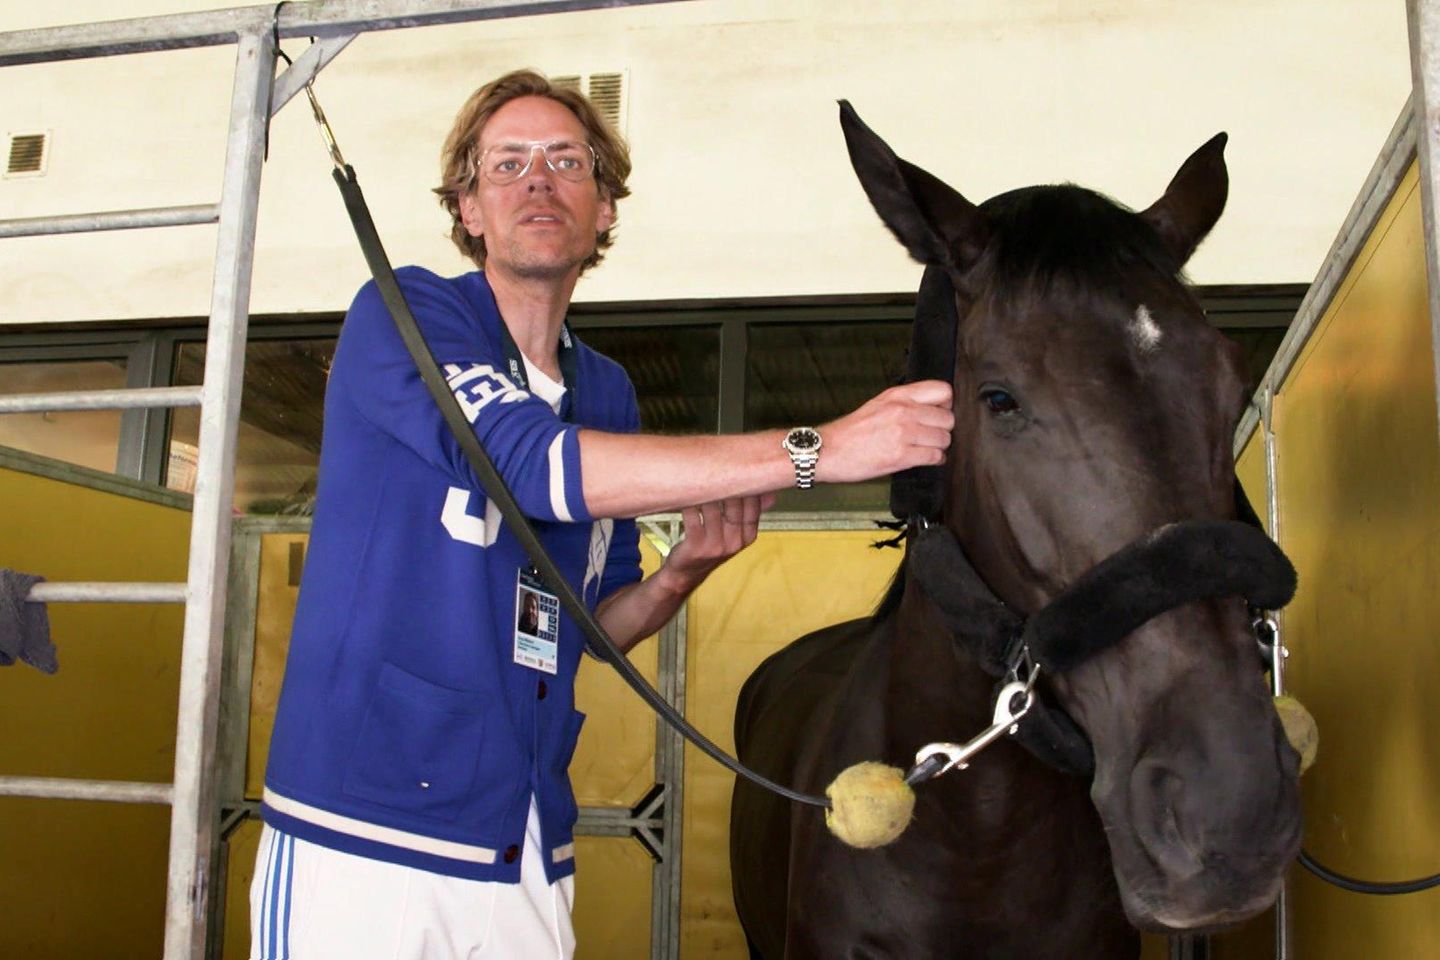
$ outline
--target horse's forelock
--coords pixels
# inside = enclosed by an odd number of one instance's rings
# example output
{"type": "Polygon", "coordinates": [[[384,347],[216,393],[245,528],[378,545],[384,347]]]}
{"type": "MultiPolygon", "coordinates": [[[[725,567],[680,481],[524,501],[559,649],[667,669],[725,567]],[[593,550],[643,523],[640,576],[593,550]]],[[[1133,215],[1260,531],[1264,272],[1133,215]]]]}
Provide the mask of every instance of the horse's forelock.
{"type": "Polygon", "coordinates": [[[1179,282],[1182,268],[1156,231],[1138,215],[1094,191],[1071,185],[1017,189],[986,201],[980,208],[991,230],[990,242],[976,270],[984,274],[983,283],[994,296],[1018,298],[1036,294],[1046,295],[1059,284],[1090,290],[1101,288],[1120,289],[1136,275],[1137,266],[1179,282]]]}

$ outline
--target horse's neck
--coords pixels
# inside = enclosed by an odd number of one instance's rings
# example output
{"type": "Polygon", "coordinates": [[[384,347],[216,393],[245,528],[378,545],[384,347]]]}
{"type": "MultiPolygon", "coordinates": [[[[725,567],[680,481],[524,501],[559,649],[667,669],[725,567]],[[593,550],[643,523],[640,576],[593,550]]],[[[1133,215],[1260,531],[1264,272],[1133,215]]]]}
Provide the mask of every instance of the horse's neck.
{"type": "Polygon", "coordinates": [[[908,577],[901,601],[890,618],[892,632],[886,708],[887,737],[893,749],[914,751],[917,737],[924,741],[962,738],[979,732],[990,721],[994,680],[983,672],[964,643],[956,637],[914,577],[908,577]]]}

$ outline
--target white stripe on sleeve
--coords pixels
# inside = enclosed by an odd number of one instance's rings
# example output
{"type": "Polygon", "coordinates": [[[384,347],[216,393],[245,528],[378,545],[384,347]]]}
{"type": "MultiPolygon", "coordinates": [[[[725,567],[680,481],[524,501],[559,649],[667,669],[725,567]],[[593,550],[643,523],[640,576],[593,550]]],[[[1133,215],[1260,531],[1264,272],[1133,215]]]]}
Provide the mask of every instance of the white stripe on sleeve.
{"type": "Polygon", "coordinates": [[[573,517],[568,509],[566,498],[563,452],[563,446],[567,433],[562,431],[556,435],[548,451],[550,506],[557,519],[563,522],[573,522],[573,517]]]}

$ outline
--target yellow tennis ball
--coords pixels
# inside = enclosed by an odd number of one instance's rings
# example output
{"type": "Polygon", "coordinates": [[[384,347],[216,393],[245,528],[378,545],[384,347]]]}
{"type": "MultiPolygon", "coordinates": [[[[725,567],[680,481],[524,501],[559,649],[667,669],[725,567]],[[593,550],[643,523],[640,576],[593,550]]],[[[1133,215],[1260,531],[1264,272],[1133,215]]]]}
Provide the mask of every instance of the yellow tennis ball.
{"type": "Polygon", "coordinates": [[[1315,761],[1318,749],[1318,728],[1314,719],[1307,709],[1296,698],[1286,695],[1274,697],[1275,708],[1280,717],[1287,739],[1301,758],[1300,773],[1303,774],[1315,761]]]}
{"type": "Polygon", "coordinates": [[[876,762],[861,762],[842,771],[825,791],[832,804],[832,809],[826,811],[825,820],[830,831],[843,842],[853,847],[867,849],[883,846],[897,839],[911,820],[915,802],[914,792],[904,779],[904,772],[900,769],[876,762]]]}

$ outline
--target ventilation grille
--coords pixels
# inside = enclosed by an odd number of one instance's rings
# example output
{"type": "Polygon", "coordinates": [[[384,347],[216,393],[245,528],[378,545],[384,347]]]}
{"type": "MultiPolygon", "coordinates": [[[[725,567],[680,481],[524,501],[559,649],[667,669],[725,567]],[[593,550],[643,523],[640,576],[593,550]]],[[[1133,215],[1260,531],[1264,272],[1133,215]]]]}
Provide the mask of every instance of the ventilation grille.
{"type": "Polygon", "coordinates": [[[552,77],[550,82],[559,87],[584,93],[610,124],[623,136],[626,132],[625,75],[622,71],[582,75],[567,75],[552,77]]]}
{"type": "Polygon", "coordinates": [[[47,135],[43,133],[15,134],[10,137],[6,175],[10,176],[30,174],[37,175],[44,173],[47,145],[47,135]]]}

